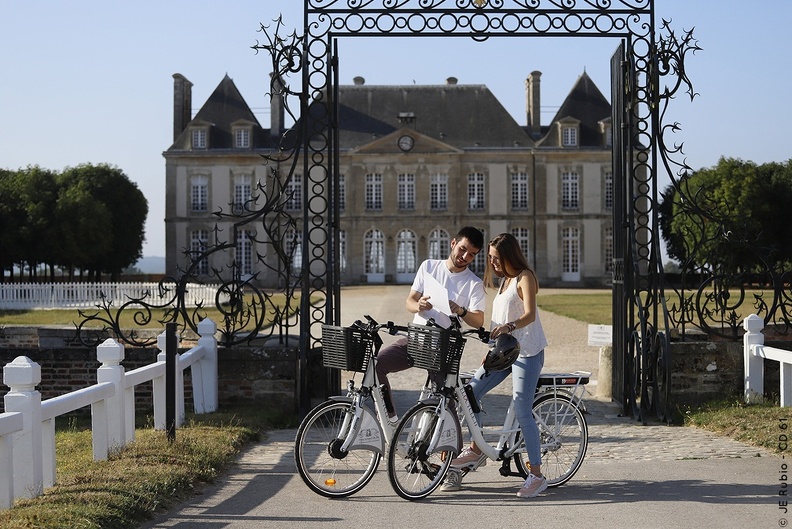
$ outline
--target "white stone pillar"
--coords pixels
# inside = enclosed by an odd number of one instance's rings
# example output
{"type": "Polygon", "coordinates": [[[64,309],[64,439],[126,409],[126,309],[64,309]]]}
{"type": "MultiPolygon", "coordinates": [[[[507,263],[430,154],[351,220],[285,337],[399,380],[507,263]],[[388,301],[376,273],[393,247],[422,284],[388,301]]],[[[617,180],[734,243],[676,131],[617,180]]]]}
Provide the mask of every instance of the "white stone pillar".
{"type": "MultiPolygon", "coordinates": [[[[108,437],[107,442],[108,451],[112,451],[124,446],[126,439],[126,413],[124,396],[125,384],[125,368],[119,364],[125,359],[125,351],[124,346],[113,339],[109,338],[97,347],[97,358],[101,365],[97,370],[97,383],[111,382],[115,387],[115,394],[106,400],[106,416],[108,437]]],[[[94,417],[93,420],[103,420],[103,417],[94,417]]]]}
{"type": "Polygon", "coordinates": [[[744,353],[744,399],[746,403],[753,403],[760,402],[763,398],[764,391],[763,387],[764,367],[764,359],[753,354],[754,345],[755,346],[764,344],[764,336],[762,333],[764,326],[764,320],[755,314],[751,314],[744,320],[743,325],[746,332],[743,337],[744,353]]]}
{"type": "Polygon", "coordinates": [[[41,403],[41,393],[34,388],[41,383],[41,369],[39,364],[24,356],[19,356],[3,368],[3,383],[11,389],[4,397],[5,412],[22,412],[23,420],[23,430],[13,434],[14,466],[14,495],[18,498],[35,498],[43,493],[43,470],[41,424],[42,420],[41,403]]]}

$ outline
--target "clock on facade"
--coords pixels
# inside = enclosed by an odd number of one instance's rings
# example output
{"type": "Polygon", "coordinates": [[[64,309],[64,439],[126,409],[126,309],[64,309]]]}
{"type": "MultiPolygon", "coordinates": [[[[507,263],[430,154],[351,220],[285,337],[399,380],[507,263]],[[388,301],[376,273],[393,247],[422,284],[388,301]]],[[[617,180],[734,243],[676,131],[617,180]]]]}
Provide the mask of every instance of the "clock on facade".
{"type": "Polygon", "coordinates": [[[412,149],[414,145],[414,140],[411,136],[407,135],[402,135],[398,140],[398,146],[402,151],[406,152],[412,149]]]}

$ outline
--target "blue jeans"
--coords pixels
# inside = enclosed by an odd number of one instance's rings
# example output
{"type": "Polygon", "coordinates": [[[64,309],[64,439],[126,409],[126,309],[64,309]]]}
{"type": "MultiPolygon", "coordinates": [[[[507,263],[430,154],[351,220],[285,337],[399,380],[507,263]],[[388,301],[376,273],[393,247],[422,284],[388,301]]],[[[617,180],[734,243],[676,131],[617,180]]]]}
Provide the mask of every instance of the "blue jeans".
{"type": "MultiPolygon", "coordinates": [[[[532,357],[518,357],[511,369],[495,372],[485,373],[483,366],[478,369],[470,383],[477,402],[492,389],[497,386],[511,373],[513,382],[513,392],[512,397],[515,411],[525,442],[530,464],[538,467],[541,463],[539,430],[533,417],[532,410],[537,383],[544,363],[544,350],[532,357]]],[[[480,426],[480,419],[476,418],[480,426]]]]}

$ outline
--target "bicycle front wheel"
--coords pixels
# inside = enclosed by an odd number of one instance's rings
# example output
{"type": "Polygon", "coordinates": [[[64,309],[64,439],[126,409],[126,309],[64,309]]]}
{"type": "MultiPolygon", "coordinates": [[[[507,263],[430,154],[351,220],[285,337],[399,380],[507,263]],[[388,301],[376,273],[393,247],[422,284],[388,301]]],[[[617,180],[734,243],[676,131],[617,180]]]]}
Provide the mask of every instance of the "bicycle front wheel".
{"type": "Polygon", "coordinates": [[[381,459],[381,454],[367,449],[359,449],[348,451],[342,451],[341,447],[350,432],[346,431],[354,413],[354,407],[349,401],[327,401],[313,409],[300,424],[295,440],[294,455],[296,465],[300,475],[309,488],[322,496],[334,498],[349,496],[359,491],[372,479],[381,459]]]}
{"type": "MultiPolygon", "coordinates": [[[[586,454],[588,441],[588,429],[585,417],[577,406],[572,403],[568,397],[557,395],[546,395],[536,400],[533,407],[534,416],[540,431],[541,463],[541,471],[547,480],[548,486],[553,487],[567,482],[578,471],[586,454]]],[[[530,469],[527,453],[523,450],[515,454],[515,462],[518,472],[525,477],[530,469]]]]}
{"type": "Polygon", "coordinates": [[[405,414],[396,428],[393,439],[388,449],[388,475],[392,486],[399,496],[408,500],[415,500],[425,498],[439,487],[447,473],[453,456],[449,452],[439,451],[429,452],[430,443],[440,418],[436,415],[437,405],[429,403],[418,403],[405,414]]]}

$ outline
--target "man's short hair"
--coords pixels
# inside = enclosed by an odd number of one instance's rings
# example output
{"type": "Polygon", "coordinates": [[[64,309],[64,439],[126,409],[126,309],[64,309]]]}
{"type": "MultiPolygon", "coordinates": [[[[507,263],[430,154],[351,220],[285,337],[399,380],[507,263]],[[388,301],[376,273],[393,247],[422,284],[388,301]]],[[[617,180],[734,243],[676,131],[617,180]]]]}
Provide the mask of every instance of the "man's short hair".
{"type": "Polygon", "coordinates": [[[467,238],[469,242],[479,250],[483,249],[484,245],[484,237],[482,232],[478,229],[471,226],[467,226],[460,229],[455,238],[457,241],[463,238],[467,238]]]}

